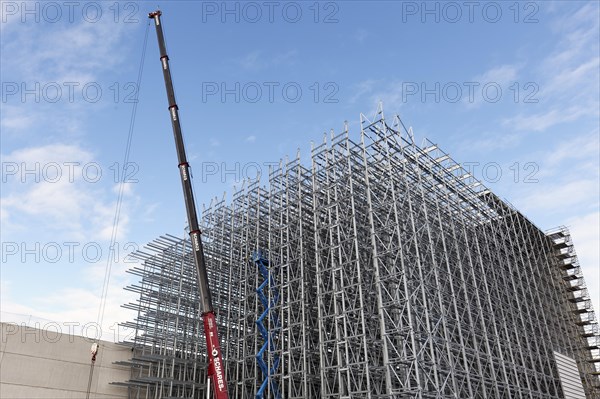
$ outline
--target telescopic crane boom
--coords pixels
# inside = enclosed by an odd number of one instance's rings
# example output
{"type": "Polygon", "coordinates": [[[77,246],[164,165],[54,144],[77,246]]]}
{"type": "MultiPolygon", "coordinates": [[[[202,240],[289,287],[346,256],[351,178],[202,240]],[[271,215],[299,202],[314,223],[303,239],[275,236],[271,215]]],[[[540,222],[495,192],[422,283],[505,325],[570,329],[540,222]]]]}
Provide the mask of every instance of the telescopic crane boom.
{"type": "Polygon", "coordinates": [[[156,29],[165,84],[167,93],[169,108],[179,164],[178,163],[185,202],[194,259],[196,265],[200,300],[207,346],[207,356],[209,360],[208,371],[208,385],[212,381],[215,399],[228,399],[227,384],[213,305],[209,286],[201,237],[191,182],[191,178],[182,135],[179,116],[172,81],[161,22],[161,11],[150,12],[148,17],[154,20],[156,29]]]}

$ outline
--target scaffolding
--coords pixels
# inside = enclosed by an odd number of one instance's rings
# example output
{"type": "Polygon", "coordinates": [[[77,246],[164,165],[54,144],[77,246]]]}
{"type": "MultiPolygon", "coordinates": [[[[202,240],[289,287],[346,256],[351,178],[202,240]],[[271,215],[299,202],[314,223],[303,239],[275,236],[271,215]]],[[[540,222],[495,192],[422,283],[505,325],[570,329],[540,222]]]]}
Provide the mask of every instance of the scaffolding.
{"type": "MultiPolygon", "coordinates": [[[[231,202],[215,199],[202,213],[203,236],[210,283],[213,293],[230,395],[235,398],[565,398],[565,381],[560,378],[555,352],[576,361],[582,386],[589,398],[600,396],[600,343],[598,327],[568,230],[564,227],[544,233],[506,201],[502,201],[435,144],[426,140],[420,147],[397,115],[388,122],[380,109],[372,120],[362,115],[359,140],[352,139],[347,127],[339,134],[325,135],[322,143],[312,146],[309,166],[302,163],[299,154],[269,171],[267,188],[254,181],[235,193],[231,202]],[[252,254],[262,249],[261,270],[252,254]]],[[[130,387],[130,398],[203,398],[206,362],[193,263],[187,240],[165,235],[134,255],[143,262],[129,271],[140,278],[140,283],[126,288],[140,294],[138,302],[124,305],[138,313],[135,320],[125,325],[136,330],[133,340],[123,343],[133,348],[131,380],[119,383],[130,387]]]]}

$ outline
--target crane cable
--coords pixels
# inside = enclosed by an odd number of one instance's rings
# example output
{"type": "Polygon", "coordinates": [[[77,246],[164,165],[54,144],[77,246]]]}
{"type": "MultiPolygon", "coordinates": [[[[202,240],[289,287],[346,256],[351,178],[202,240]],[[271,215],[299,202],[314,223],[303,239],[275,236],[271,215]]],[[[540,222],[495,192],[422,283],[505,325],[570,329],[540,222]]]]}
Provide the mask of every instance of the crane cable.
{"type": "Polygon", "coordinates": [[[137,111],[141,82],[146,54],[149,28],[150,24],[148,23],[145,34],[140,63],[138,71],[137,83],[137,95],[133,104],[123,164],[119,181],[119,188],[112,229],[109,249],[104,278],[97,320],[97,328],[101,331],[102,324],[104,316],[108,290],[114,254],[113,253],[116,242],[119,221],[123,199],[124,191],[126,180],[126,173],[129,163],[130,152],[137,111]]]}
{"type": "Polygon", "coordinates": [[[116,242],[116,238],[124,191],[124,187],[129,159],[132,140],[137,110],[141,81],[146,53],[149,28],[149,22],[146,28],[140,63],[138,70],[137,85],[137,95],[133,104],[123,165],[122,174],[119,180],[119,189],[117,202],[115,212],[107,261],[105,271],[96,325],[100,334],[96,337],[95,342],[92,346],[92,355],[87,389],[86,398],[89,399],[91,391],[96,356],[99,346],[98,342],[101,338],[101,328],[104,316],[111,271],[112,267],[113,252],[116,242]]]}

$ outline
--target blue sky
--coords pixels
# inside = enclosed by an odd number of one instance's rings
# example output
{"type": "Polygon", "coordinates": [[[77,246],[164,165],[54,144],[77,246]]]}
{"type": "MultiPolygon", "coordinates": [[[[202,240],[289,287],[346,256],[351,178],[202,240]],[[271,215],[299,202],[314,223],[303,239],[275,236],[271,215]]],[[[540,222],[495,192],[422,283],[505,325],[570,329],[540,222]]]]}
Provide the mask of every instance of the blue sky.
{"type": "MultiPolygon", "coordinates": [[[[311,140],[320,141],[325,130],[340,131],[346,119],[356,135],[360,113],[372,114],[381,100],[387,115],[398,113],[418,139],[429,138],[458,161],[472,166],[474,176],[513,204],[543,230],[564,224],[570,228],[596,310],[600,310],[599,227],[599,2],[411,2],[389,1],[293,2],[209,2],[173,1],[160,4],[188,154],[195,175],[195,192],[199,206],[240,186],[242,180],[298,151],[307,160],[311,140]]],[[[33,314],[35,319],[84,323],[96,320],[119,190],[123,197],[116,239],[117,255],[113,264],[104,327],[132,317],[120,304],[135,299],[121,288],[132,281],[124,272],[129,266],[125,254],[163,233],[182,234],[185,216],[154,28],[150,27],[141,85],[136,86],[149,12],[154,10],[157,2],[18,2],[1,1],[1,78],[2,232],[1,307],[4,321],[18,321],[33,314]],[[140,93],[125,185],[119,186],[134,98],[140,93]]]]}

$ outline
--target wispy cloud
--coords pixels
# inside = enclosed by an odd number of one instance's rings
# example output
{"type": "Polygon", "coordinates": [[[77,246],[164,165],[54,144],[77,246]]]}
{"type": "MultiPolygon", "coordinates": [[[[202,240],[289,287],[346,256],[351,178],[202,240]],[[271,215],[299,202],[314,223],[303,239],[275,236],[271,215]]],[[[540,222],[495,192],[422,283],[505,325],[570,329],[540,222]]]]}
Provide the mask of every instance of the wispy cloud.
{"type": "MultiPolygon", "coordinates": [[[[479,75],[473,77],[468,81],[475,83],[480,88],[490,85],[494,85],[501,88],[503,90],[507,90],[518,78],[518,74],[520,66],[514,65],[507,64],[503,65],[495,66],[479,75]]],[[[484,97],[480,95],[475,96],[471,99],[469,95],[464,95],[461,101],[463,105],[470,109],[480,107],[485,101],[484,97]]]]}
{"type": "Polygon", "coordinates": [[[358,102],[356,101],[361,101],[364,97],[368,95],[372,95],[373,92],[381,82],[381,81],[373,79],[367,79],[356,83],[352,89],[353,93],[348,100],[348,104],[354,104],[358,102]]]}
{"type": "Polygon", "coordinates": [[[503,120],[502,124],[513,129],[524,131],[542,132],[553,126],[564,123],[576,121],[583,116],[594,116],[598,112],[595,107],[582,105],[573,105],[566,108],[556,108],[538,113],[532,114],[522,114],[503,120]]]}
{"type": "Polygon", "coordinates": [[[529,113],[522,112],[503,121],[504,124],[519,130],[540,132],[565,122],[573,122],[585,117],[598,118],[600,106],[598,95],[598,87],[600,83],[600,68],[599,45],[600,25],[598,19],[598,3],[589,3],[570,13],[562,13],[553,24],[554,35],[561,38],[553,51],[538,64],[528,65],[528,68],[535,70],[538,82],[540,103],[538,107],[528,107],[529,113]]]}
{"type": "Polygon", "coordinates": [[[519,67],[515,65],[510,65],[506,64],[508,65],[503,65],[494,67],[483,73],[477,76],[473,77],[473,81],[478,82],[494,82],[499,84],[502,86],[509,84],[517,79],[519,67]]]}
{"type": "Polygon", "coordinates": [[[245,69],[254,71],[263,70],[276,67],[294,65],[297,59],[298,55],[297,50],[291,50],[277,54],[266,54],[262,51],[256,50],[249,53],[239,60],[239,64],[245,69]]]}
{"type": "Polygon", "coordinates": [[[559,145],[542,155],[545,168],[551,176],[557,173],[556,172],[565,170],[565,164],[574,165],[582,165],[586,166],[590,162],[595,166],[589,169],[586,167],[587,172],[593,174],[597,174],[600,167],[598,164],[598,154],[600,154],[600,130],[597,128],[587,133],[582,133],[577,136],[571,137],[567,140],[562,141],[559,145]]]}
{"type": "Polygon", "coordinates": [[[366,29],[360,28],[355,32],[354,36],[355,40],[360,44],[363,44],[370,35],[368,31],[366,29]]]}
{"type": "Polygon", "coordinates": [[[515,186],[517,197],[516,202],[527,212],[544,212],[556,214],[577,207],[583,211],[597,209],[600,204],[600,198],[598,194],[600,190],[600,164],[598,164],[598,155],[600,148],[600,138],[596,129],[557,142],[543,151],[531,152],[531,159],[537,159],[538,172],[534,175],[538,183],[515,186]]]}
{"type": "MultiPolygon", "coordinates": [[[[33,136],[39,128],[54,135],[69,136],[83,134],[83,120],[100,107],[106,107],[111,97],[109,84],[100,87],[101,95],[94,90],[107,72],[113,74],[116,68],[121,66],[128,55],[126,51],[114,52],[115,47],[125,48],[133,43],[123,39],[136,30],[134,24],[115,23],[112,18],[103,18],[93,24],[82,18],[69,21],[66,16],[49,29],[43,29],[44,23],[17,23],[12,15],[8,24],[3,23],[1,49],[3,90],[10,85],[11,92],[3,92],[3,111],[0,117],[4,138],[15,139],[22,135],[33,136]],[[95,86],[89,91],[83,88],[90,84],[95,86]],[[86,101],[88,93],[93,101],[86,101]]],[[[123,70],[127,71],[132,67],[126,66],[123,70]]]]}
{"type": "Polygon", "coordinates": [[[7,104],[3,104],[2,109],[2,115],[0,118],[0,127],[5,131],[22,131],[31,127],[36,121],[36,115],[28,112],[22,107],[15,106],[7,104]]]}
{"type": "Polygon", "coordinates": [[[492,133],[484,133],[475,138],[471,137],[464,141],[462,147],[480,151],[489,151],[505,149],[513,147],[519,143],[521,139],[521,135],[508,131],[500,133],[496,132],[492,133]]]}
{"type": "Polygon", "coordinates": [[[114,53],[114,49],[122,40],[128,26],[124,24],[115,23],[109,18],[104,18],[95,23],[88,22],[83,19],[69,23],[58,24],[50,30],[37,29],[33,26],[24,24],[14,24],[3,31],[2,49],[4,54],[3,67],[5,76],[13,76],[41,81],[70,81],[77,82],[95,80],[101,72],[111,70],[122,62],[123,58],[114,53]],[[10,53],[10,58],[5,55],[10,53]]]}
{"type": "Polygon", "coordinates": [[[581,206],[590,206],[590,198],[597,196],[598,190],[598,186],[597,179],[590,176],[570,181],[555,181],[544,184],[538,183],[535,190],[517,201],[526,212],[530,212],[534,210],[537,212],[557,212],[566,209],[581,206]]]}

